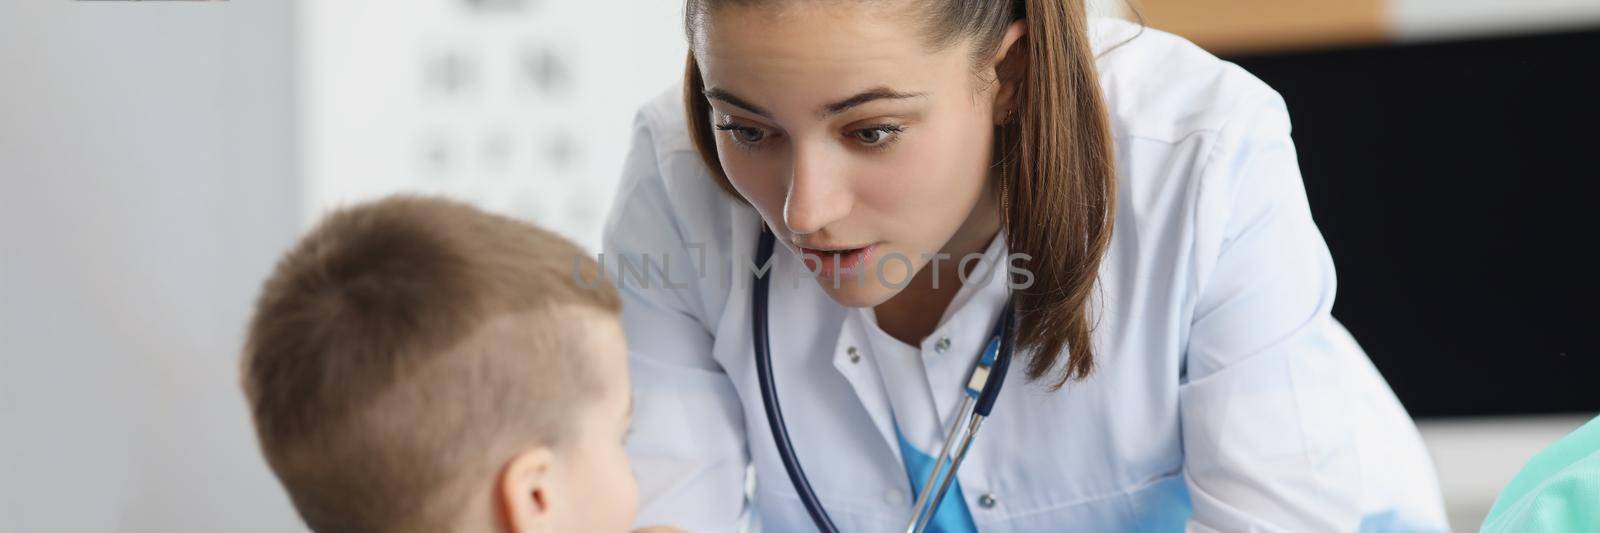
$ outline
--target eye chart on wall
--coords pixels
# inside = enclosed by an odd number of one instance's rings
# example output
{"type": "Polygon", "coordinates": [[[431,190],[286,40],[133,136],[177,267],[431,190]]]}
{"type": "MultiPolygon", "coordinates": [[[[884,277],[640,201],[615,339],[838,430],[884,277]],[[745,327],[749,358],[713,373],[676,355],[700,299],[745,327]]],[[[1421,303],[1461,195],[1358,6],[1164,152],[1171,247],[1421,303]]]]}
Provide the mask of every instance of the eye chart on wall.
{"type": "Polygon", "coordinates": [[[397,192],[438,193],[540,224],[597,251],[601,231],[628,148],[633,115],[639,105],[673,85],[681,75],[685,50],[680,2],[657,0],[594,2],[552,0],[302,0],[298,5],[298,117],[303,222],[308,225],[330,208],[397,192]]]}

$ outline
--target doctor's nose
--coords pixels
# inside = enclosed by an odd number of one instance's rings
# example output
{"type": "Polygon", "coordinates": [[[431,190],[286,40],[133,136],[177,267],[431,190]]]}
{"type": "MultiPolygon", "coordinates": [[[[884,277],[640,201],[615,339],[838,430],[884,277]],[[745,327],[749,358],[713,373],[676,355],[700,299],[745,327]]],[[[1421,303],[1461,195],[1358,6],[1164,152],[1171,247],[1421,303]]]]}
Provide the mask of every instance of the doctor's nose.
{"type": "Polygon", "coordinates": [[[845,218],[853,207],[853,196],[843,169],[831,161],[824,147],[796,147],[791,170],[791,176],[784,207],[784,222],[793,234],[808,234],[820,231],[834,222],[845,218]]]}

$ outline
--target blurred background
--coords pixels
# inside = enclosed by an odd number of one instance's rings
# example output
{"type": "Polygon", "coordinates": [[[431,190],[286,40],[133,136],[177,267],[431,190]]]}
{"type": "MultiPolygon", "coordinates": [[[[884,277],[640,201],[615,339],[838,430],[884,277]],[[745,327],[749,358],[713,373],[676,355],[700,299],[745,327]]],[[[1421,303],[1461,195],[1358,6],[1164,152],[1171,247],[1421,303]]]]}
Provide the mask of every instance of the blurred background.
{"type": "MultiPolygon", "coordinates": [[[[255,293],[278,255],[328,207],[397,191],[438,192],[545,225],[596,251],[637,105],[670,86],[680,74],[684,49],[678,0],[630,0],[599,3],[547,0],[245,0],[197,2],[23,0],[0,3],[0,337],[0,532],[290,532],[304,530],[257,452],[236,379],[236,356],[255,293]]],[[[1436,462],[1455,528],[1474,531],[1499,489],[1531,455],[1600,411],[1600,334],[1592,256],[1600,115],[1600,3],[1595,0],[1146,0],[1136,6],[1097,0],[1090,9],[1181,34],[1259,75],[1286,96],[1315,217],[1333,250],[1341,284],[1335,313],[1362,342],[1423,430],[1436,462]]]]}

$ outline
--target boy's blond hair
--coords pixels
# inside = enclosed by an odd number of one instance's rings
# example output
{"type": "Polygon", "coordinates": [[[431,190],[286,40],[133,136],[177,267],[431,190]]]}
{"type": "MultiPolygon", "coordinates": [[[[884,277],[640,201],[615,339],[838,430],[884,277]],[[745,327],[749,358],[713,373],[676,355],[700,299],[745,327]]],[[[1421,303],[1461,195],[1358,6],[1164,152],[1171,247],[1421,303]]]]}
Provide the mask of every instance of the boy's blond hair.
{"type": "Polygon", "coordinates": [[[263,453],[307,525],[319,532],[448,531],[474,492],[486,489],[512,454],[531,445],[560,446],[576,409],[593,400],[605,376],[594,376],[584,361],[586,323],[594,317],[616,317],[620,304],[614,288],[599,279],[598,265],[577,246],[552,233],[454,201],[422,197],[393,197],[331,213],[284,257],[263,286],[242,357],[242,380],[263,453]]]}

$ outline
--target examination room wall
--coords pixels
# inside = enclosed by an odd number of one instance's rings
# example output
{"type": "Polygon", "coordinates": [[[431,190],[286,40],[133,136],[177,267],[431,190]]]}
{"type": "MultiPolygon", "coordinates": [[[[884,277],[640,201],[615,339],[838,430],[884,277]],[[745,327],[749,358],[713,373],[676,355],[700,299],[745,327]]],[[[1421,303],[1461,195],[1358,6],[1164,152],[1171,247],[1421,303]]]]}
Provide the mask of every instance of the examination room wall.
{"type": "Polygon", "coordinates": [[[292,128],[291,10],[285,2],[166,3],[30,1],[0,1],[0,317],[0,532],[283,532],[301,529],[284,495],[259,459],[237,384],[235,357],[252,295],[280,249],[288,245],[298,228],[292,128]]]}
{"type": "Polygon", "coordinates": [[[597,250],[600,225],[625,153],[633,110],[682,71],[681,23],[671,2],[643,0],[607,4],[542,1],[379,1],[50,2],[0,2],[0,330],[0,532],[277,532],[305,530],[257,451],[237,377],[237,356],[256,291],[279,254],[327,208],[401,190],[446,194],[543,224],[597,250]]]}
{"type": "MultiPolygon", "coordinates": [[[[680,71],[683,48],[677,0],[594,3],[559,0],[245,0],[194,2],[0,1],[0,516],[0,532],[292,532],[305,530],[257,451],[237,379],[237,354],[254,295],[279,253],[329,207],[398,190],[443,193],[552,227],[593,250],[613,192],[635,105],[669,85],[680,71]]],[[[1425,419],[1419,422],[1439,467],[1455,527],[1473,531],[1495,494],[1527,457],[1583,420],[1567,412],[1425,419]]],[[[1445,11],[1445,3],[1411,0],[1404,16],[1433,21],[1424,3],[1445,11]]],[[[1436,25],[1403,34],[1445,40],[1457,37],[1436,25]]],[[[1125,14],[1114,2],[1095,2],[1099,14],[1125,14]]],[[[1510,17],[1521,31],[1538,31],[1523,18],[1510,17]]]]}

